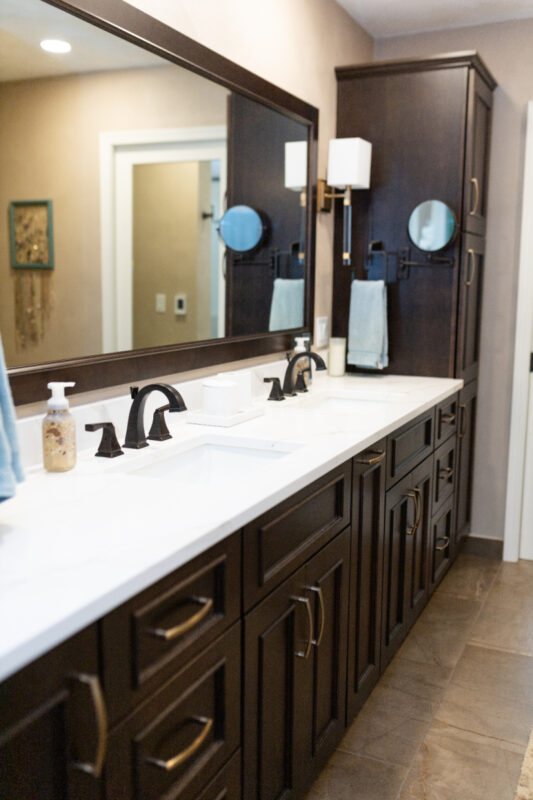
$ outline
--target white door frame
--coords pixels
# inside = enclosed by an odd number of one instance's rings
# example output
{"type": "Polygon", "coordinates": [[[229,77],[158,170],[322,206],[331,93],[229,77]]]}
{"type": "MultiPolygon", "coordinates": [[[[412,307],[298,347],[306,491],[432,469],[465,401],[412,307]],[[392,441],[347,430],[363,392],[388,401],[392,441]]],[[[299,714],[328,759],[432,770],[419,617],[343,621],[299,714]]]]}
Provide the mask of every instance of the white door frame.
{"type": "MultiPolygon", "coordinates": [[[[515,335],[515,346],[510,429],[503,558],[507,561],[515,561],[520,557],[533,557],[533,525],[527,531],[522,512],[525,487],[529,404],[533,404],[533,395],[530,391],[530,355],[532,351],[533,329],[533,101],[529,101],[527,109],[527,123],[519,267],[515,335]]],[[[533,459],[533,454],[529,454],[529,460],[533,459]]]]}
{"type": "MultiPolygon", "coordinates": [[[[104,353],[132,349],[132,318],[133,208],[132,204],[133,166],[137,164],[220,159],[221,167],[220,181],[221,209],[226,187],[226,127],[222,125],[174,129],[164,129],[105,132],[100,134],[101,266],[102,296],[102,336],[104,353]]],[[[225,292],[222,257],[223,251],[221,246],[219,262],[219,295],[225,292]]],[[[225,305],[219,301],[219,309],[225,305]]]]}

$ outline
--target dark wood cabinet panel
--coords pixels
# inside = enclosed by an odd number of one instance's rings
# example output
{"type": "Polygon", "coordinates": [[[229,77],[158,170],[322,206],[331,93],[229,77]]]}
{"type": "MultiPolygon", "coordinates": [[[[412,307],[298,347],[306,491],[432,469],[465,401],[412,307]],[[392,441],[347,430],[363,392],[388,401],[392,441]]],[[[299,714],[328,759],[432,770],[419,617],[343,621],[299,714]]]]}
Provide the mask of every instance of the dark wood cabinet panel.
{"type": "Polygon", "coordinates": [[[472,500],[475,432],[477,405],[477,382],[473,381],[466,385],[461,391],[459,397],[458,459],[456,493],[455,541],[458,544],[462,538],[470,532],[472,500]]]}
{"type": "Polygon", "coordinates": [[[103,697],[99,683],[97,635],[96,626],[91,626],[48,653],[0,684],[0,799],[5,800],[95,800],[101,797],[101,785],[99,776],[90,773],[97,767],[102,746],[105,742],[106,731],[99,704],[103,697]]]}
{"type": "Polygon", "coordinates": [[[408,630],[421,612],[427,600],[429,592],[428,560],[431,512],[433,457],[429,457],[387,493],[385,508],[385,529],[383,578],[381,670],[385,668],[403,640],[408,630]]]}
{"type": "Polygon", "coordinates": [[[488,166],[490,151],[492,96],[492,90],[474,69],[469,70],[467,132],[465,166],[463,213],[463,229],[479,235],[485,235],[488,189],[488,166]]]}
{"type": "Polygon", "coordinates": [[[458,393],[437,404],[435,418],[435,447],[438,447],[451,436],[456,433],[458,421],[458,393]]]}
{"type": "Polygon", "coordinates": [[[114,729],[109,738],[106,778],[106,799],[155,800],[174,798],[181,800],[192,800],[240,746],[241,697],[241,625],[237,623],[188,666],[168,682],[114,729]]]}
{"type": "Polygon", "coordinates": [[[350,523],[351,462],[347,462],[310,485],[245,527],[243,533],[245,544],[243,560],[243,586],[245,611],[262,598],[293,571],[301,565],[321,547],[350,523]]]}
{"type": "Polygon", "coordinates": [[[108,697],[110,720],[116,721],[152,692],[233,623],[240,614],[241,558],[241,534],[234,534],[113,611],[102,620],[103,664],[105,689],[108,697]]]}
{"type": "Polygon", "coordinates": [[[456,375],[461,378],[467,383],[477,377],[479,359],[480,337],[485,244],[485,240],[475,235],[467,234],[463,238],[459,290],[459,306],[456,369],[456,375]]]}
{"type": "Polygon", "coordinates": [[[430,553],[430,590],[433,591],[444,576],[451,563],[453,555],[454,535],[454,496],[452,495],[433,518],[431,524],[430,553]]]}
{"type": "Polygon", "coordinates": [[[366,699],[380,675],[381,620],[385,489],[386,467],[386,439],[354,458],[352,493],[352,534],[348,645],[347,722],[351,721],[366,699]]]}
{"type": "Polygon", "coordinates": [[[434,436],[434,408],[390,434],[387,440],[387,475],[386,488],[388,489],[409,472],[433,450],[434,436]]]}
{"type": "Polygon", "coordinates": [[[454,492],[456,477],[456,469],[457,441],[456,437],[451,437],[435,451],[434,462],[433,492],[431,513],[434,515],[454,492]]]}
{"type": "Polygon", "coordinates": [[[239,750],[230,760],[218,774],[212,782],[194,800],[241,800],[242,796],[241,789],[241,753],[239,750]]]}

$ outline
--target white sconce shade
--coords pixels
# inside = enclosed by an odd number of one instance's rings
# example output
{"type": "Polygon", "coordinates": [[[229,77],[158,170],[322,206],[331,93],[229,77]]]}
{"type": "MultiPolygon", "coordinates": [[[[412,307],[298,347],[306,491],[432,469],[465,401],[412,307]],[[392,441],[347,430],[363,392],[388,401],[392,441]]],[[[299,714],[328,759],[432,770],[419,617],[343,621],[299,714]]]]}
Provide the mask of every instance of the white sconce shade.
{"type": "Polygon", "coordinates": [[[330,140],[329,147],[327,182],[330,186],[344,189],[348,186],[354,189],[366,189],[370,187],[370,175],[372,144],[360,138],[342,138],[330,140]]]}
{"type": "Polygon", "coordinates": [[[285,188],[301,192],[307,185],[307,141],[303,141],[285,142],[285,177],[284,182],[285,188]]]}

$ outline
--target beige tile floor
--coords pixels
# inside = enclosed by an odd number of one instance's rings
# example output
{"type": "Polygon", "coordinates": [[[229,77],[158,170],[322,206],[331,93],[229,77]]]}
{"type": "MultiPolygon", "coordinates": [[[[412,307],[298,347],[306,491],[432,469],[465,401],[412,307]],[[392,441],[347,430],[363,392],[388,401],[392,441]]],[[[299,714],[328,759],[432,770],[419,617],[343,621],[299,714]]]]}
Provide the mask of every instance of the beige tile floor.
{"type": "Polygon", "coordinates": [[[306,800],[513,800],[522,762],[533,722],[533,562],[507,563],[461,554],[422,614],[319,778],[306,800]]]}

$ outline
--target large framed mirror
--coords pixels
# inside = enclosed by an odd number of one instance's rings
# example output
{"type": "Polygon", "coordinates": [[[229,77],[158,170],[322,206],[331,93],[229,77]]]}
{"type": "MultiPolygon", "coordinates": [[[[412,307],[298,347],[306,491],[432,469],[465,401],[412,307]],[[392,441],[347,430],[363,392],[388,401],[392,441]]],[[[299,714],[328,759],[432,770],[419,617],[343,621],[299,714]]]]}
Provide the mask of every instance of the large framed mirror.
{"type": "Polygon", "coordinates": [[[78,392],[285,350],[298,330],[312,330],[314,290],[314,196],[318,110],[120,0],[2,0],[0,27],[4,57],[0,70],[2,179],[0,185],[6,222],[0,228],[0,329],[16,404],[45,398],[48,380],[75,379],[78,392]],[[234,206],[249,206],[265,223],[256,247],[241,252],[226,246],[219,232],[220,219],[234,206]],[[46,52],[40,45],[46,39],[66,41],[72,46],[69,53],[46,52]],[[284,317],[283,291],[287,290],[298,306],[284,317]],[[10,247],[24,252],[24,268],[11,264],[10,247]],[[53,268],[43,269],[41,262],[49,248],[54,254],[53,268]],[[297,152],[296,164],[287,162],[297,152]]]}

